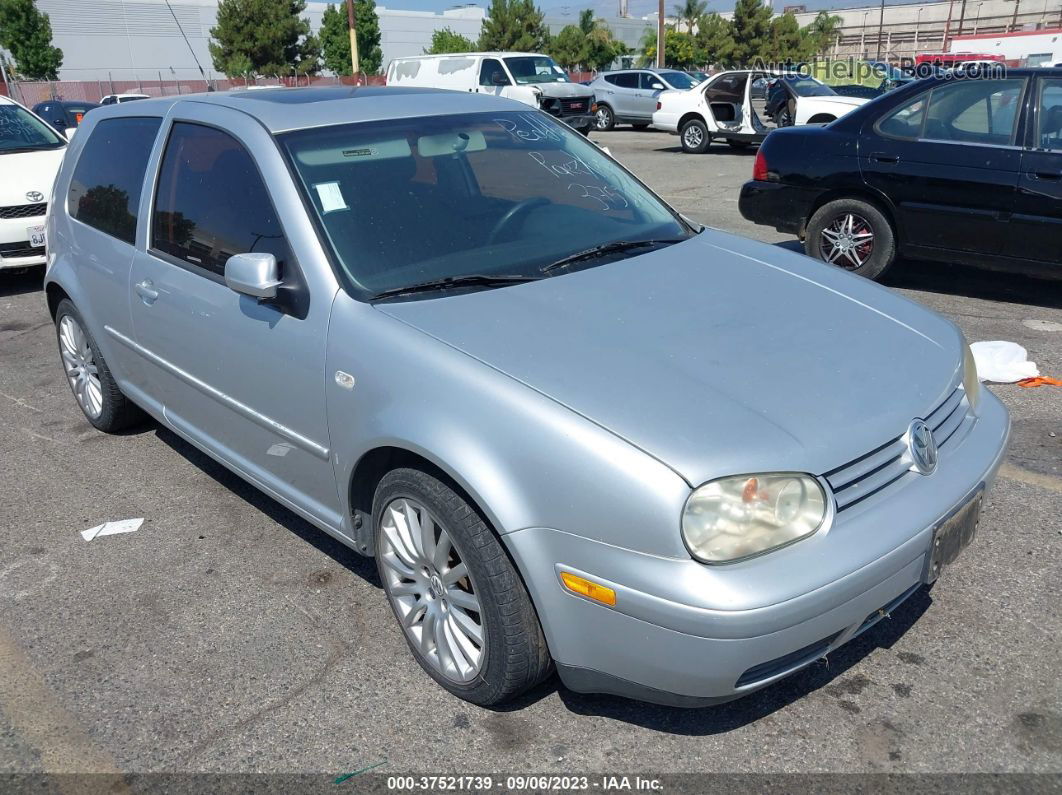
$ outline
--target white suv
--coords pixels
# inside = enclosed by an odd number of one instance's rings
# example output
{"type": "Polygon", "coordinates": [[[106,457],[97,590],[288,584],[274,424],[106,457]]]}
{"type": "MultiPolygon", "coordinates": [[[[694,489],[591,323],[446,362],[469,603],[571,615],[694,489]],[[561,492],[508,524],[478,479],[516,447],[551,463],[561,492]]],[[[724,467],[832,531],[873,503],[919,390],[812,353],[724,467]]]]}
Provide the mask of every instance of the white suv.
{"type": "Polygon", "coordinates": [[[53,183],[66,149],[66,141],[45,122],[17,102],[0,95],[0,174],[4,175],[0,182],[0,269],[33,266],[45,263],[45,218],[53,183]]]}

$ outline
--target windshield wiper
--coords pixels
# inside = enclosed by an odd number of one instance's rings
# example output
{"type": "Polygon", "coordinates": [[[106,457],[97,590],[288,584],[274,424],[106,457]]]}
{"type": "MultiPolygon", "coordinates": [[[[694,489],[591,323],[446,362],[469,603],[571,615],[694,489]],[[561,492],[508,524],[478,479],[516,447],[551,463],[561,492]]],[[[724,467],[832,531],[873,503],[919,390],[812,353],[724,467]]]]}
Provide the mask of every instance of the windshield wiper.
{"type": "Polygon", "coordinates": [[[540,272],[547,273],[570,265],[582,261],[591,259],[611,253],[620,252],[637,248],[660,245],[666,245],[681,242],[682,239],[650,239],[646,240],[616,241],[600,245],[566,256],[547,265],[540,272]]]}
{"type": "Polygon", "coordinates": [[[542,277],[514,274],[473,274],[461,276],[446,277],[406,286],[387,289],[373,295],[371,300],[400,296],[410,294],[473,286],[491,287],[528,282],[537,280],[542,277]]]}

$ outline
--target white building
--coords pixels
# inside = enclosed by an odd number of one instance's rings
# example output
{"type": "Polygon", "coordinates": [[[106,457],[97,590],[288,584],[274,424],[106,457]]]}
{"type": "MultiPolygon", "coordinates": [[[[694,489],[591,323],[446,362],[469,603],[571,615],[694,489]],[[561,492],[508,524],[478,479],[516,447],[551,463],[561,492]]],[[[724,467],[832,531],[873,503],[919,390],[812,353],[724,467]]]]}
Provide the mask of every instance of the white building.
{"type": "Polygon", "coordinates": [[[1051,30],[1029,31],[1019,31],[1007,34],[983,34],[955,37],[949,44],[949,51],[959,53],[973,53],[1002,56],[1006,61],[1019,61],[1031,66],[1062,62],[1062,28],[1051,30]]]}

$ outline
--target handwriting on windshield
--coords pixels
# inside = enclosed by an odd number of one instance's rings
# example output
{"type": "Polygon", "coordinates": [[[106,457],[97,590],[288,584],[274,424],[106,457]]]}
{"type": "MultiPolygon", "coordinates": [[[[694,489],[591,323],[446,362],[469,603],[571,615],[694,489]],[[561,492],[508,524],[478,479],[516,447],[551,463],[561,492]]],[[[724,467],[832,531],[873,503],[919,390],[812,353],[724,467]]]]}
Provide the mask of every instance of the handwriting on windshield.
{"type": "Polygon", "coordinates": [[[536,114],[515,114],[513,118],[494,119],[495,123],[507,132],[516,140],[520,142],[530,142],[549,141],[559,143],[564,141],[561,133],[551,127],[551,123],[543,119],[538,118],[536,114]]]}
{"type": "Polygon", "coordinates": [[[580,197],[589,201],[598,202],[603,210],[621,210],[629,208],[630,204],[622,193],[606,186],[600,185],[588,185],[573,183],[568,186],[568,191],[575,191],[580,197]]]}
{"type": "Polygon", "coordinates": [[[528,153],[529,157],[556,177],[585,175],[600,181],[601,176],[590,166],[578,156],[565,153],[560,157],[549,158],[540,151],[532,151],[528,153]]]}

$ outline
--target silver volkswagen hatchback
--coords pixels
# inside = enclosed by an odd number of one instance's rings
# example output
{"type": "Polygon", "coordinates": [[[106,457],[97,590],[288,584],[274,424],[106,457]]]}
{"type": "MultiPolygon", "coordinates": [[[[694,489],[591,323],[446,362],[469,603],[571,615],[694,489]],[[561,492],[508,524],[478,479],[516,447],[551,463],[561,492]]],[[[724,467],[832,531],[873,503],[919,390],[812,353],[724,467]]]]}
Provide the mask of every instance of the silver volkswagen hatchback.
{"type": "Polygon", "coordinates": [[[150,415],[328,534],[377,561],[382,587],[415,659],[447,691],[478,704],[503,703],[557,670],[568,687],[673,704],[707,704],[742,696],[805,666],[855,637],[937,575],[974,536],[983,496],[1000,463],[1009,431],[1008,413],[994,396],[981,390],[965,341],[952,323],[876,285],[791,252],[689,224],[604,152],[558,121],[510,100],[430,90],[336,87],[171,97],[110,106],[89,114],[64,159],[49,220],[46,289],[66,377],[84,414],[101,431],[116,431],[150,415]]]}

